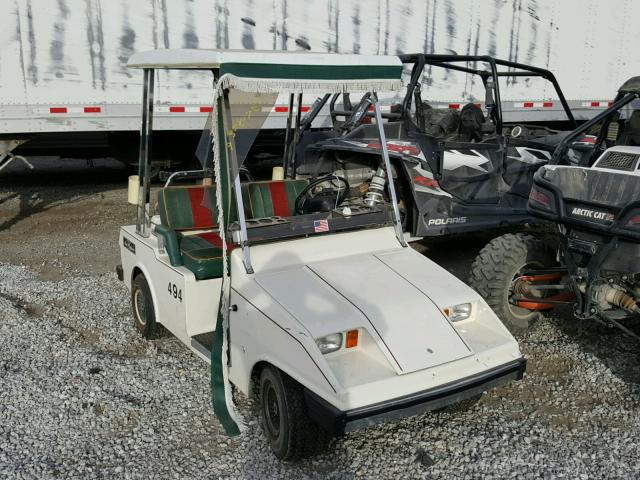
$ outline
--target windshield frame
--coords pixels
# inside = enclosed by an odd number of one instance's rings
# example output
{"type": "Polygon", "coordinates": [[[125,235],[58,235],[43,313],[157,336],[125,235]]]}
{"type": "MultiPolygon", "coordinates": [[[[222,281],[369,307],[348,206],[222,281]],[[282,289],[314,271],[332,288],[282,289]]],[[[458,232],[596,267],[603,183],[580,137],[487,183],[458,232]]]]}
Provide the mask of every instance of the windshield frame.
{"type": "MultiPolygon", "coordinates": [[[[218,103],[222,109],[223,132],[224,138],[221,143],[225,148],[226,162],[231,185],[234,191],[239,228],[239,236],[238,243],[242,249],[243,255],[243,261],[247,273],[254,273],[251,260],[251,241],[249,237],[240,180],[238,160],[236,152],[237,150],[235,130],[233,126],[233,116],[229,98],[230,88],[222,89],[222,98],[218,103]]],[[[406,247],[407,245],[402,229],[402,225],[393,178],[388,148],[387,147],[380,102],[375,91],[369,90],[373,107],[380,144],[381,166],[383,165],[386,172],[386,182],[389,194],[389,199],[393,212],[393,222],[396,236],[401,246],[406,247]]],[[[300,109],[289,109],[287,125],[291,125],[294,114],[298,115],[300,109]]],[[[292,238],[273,238],[273,243],[292,238]]],[[[213,162],[219,162],[216,149],[216,155],[213,162]]],[[[225,229],[229,230],[229,225],[225,225],[225,229]]],[[[297,91],[297,96],[303,93],[297,91]]],[[[295,122],[299,124],[299,119],[295,122]]]]}

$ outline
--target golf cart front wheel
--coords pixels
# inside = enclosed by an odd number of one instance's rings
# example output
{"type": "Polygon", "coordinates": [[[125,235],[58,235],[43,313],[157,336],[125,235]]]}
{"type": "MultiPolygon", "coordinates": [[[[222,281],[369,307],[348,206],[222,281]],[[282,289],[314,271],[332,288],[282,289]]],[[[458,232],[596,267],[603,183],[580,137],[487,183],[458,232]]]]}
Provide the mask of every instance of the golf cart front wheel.
{"type": "Polygon", "coordinates": [[[508,234],[495,238],[484,247],[476,258],[472,266],[469,285],[482,295],[485,300],[512,333],[525,333],[543,314],[539,311],[522,308],[512,303],[514,281],[525,271],[536,268],[549,268],[557,265],[552,253],[542,240],[529,234],[508,234]]]}
{"type": "Polygon", "coordinates": [[[268,366],[263,369],[260,376],[259,395],[261,420],[264,433],[275,455],[282,460],[295,460],[311,456],[324,450],[331,440],[331,435],[316,424],[308,417],[303,392],[303,387],[287,375],[276,368],[268,366]]]}
{"type": "Polygon", "coordinates": [[[131,300],[133,317],[135,326],[139,333],[146,339],[153,339],[159,326],[156,324],[154,307],[150,289],[145,277],[141,272],[132,280],[131,293],[131,300]]]}

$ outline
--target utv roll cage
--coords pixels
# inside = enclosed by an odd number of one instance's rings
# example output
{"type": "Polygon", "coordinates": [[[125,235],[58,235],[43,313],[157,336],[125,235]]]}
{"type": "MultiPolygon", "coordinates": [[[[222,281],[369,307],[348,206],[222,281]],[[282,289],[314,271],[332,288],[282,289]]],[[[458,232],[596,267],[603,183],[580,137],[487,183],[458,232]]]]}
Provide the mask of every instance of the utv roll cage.
{"type": "Polygon", "coordinates": [[[486,93],[485,100],[485,105],[495,125],[497,132],[501,132],[503,124],[500,91],[498,79],[502,77],[539,77],[551,82],[567,117],[572,129],[578,126],[563,93],[554,75],[549,70],[515,62],[507,61],[484,55],[411,54],[406,54],[398,56],[404,64],[413,64],[410,80],[402,106],[402,112],[409,112],[413,100],[415,101],[416,117],[422,115],[422,108],[420,83],[425,65],[429,65],[476,75],[480,77],[484,85],[486,93]],[[489,64],[490,70],[480,69],[468,66],[472,62],[483,62],[489,64]],[[499,67],[505,67],[509,70],[499,70],[499,67]]]}
{"type": "Polygon", "coordinates": [[[610,124],[616,119],[616,114],[624,107],[628,105],[633,101],[640,98],[640,75],[629,79],[618,89],[618,93],[615,98],[610,104],[609,108],[597,115],[574,130],[560,142],[555,150],[549,163],[554,164],[562,163],[563,158],[571,144],[584,134],[596,126],[603,122],[595,141],[592,154],[588,158],[587,165],[582,166],[591,166],[603,150],[603,144],[607,138],[610,124]]]}

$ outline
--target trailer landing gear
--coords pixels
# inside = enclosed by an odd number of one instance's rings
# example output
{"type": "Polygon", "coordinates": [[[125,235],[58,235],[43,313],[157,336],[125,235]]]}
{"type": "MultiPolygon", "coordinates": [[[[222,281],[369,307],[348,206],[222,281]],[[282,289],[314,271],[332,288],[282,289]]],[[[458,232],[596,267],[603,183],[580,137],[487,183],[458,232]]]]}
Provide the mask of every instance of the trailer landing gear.
{"type": "Polygon", "coordinates": [[[33,170],[34,166],[24,157],[20,155],[14,155],[11,151],[27,141],[28,140],[4,140],[0,141],[0,171],[7,167],[11,162],[15,160],[19,160],[23,162],[29,169],[33,170]]]}

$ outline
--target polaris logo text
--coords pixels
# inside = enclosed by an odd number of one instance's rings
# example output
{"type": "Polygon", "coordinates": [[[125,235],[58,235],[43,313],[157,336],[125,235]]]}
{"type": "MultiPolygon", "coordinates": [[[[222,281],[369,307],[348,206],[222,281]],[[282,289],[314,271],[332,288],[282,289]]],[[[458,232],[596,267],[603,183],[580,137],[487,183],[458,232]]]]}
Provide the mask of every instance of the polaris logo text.
{"type": "Polygon", "coordinates": [[[441,226],[453,224],[457,224],[466,223],[468,217],[453,217],[449,218],[429,219],[428,226],[441,226]]]}
{"type": "Polygon", "coordinates": [[[584,208],[574,207],[571,212],[573,216],[574,215],[592,219],[597,220],[601,220],[605,221],[610,222],[614,220],[614,215],[610,213],[606,212],[597,211],[584,208]]]}

